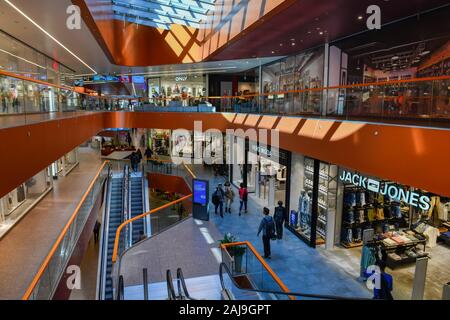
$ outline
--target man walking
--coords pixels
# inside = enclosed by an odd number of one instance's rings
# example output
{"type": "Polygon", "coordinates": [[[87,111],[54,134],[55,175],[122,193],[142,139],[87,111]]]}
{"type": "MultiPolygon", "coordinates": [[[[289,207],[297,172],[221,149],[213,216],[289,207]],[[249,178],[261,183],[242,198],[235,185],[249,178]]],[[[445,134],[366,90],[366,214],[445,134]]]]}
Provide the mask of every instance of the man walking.
{"type": "Polygon", "coordinates": [[[264,217],[261,222],[258,231],[257,235],[258,237],[261,232],[263,233],[262,238],[264,249],[264,258],[267,259],[271,259],[271,252],[270,241],[275,238],[275,224],[273,218],[269,215],[270,211],[268,208],[264,207],[263,211],[264,215],[264,217]]]}
{"type": "Polygon", "coordinates": [[[212,196],[212,201],[215,207],[215,213],[217,216],[217,210],[220,209],[220,215],[223,219],[223,206],[225,198],[225,193],[222,187],[222,184],[219,184],[216,189],[212,196]]]}
{"type": "Polygon", "coordinates": [[[234,201],[235,194],[229,182],[226,182],[225,185],[225,201],[226,199],[225,208],[225,212],[231,214],[231,206],[234,201]]]}
{"type": "Polygon", "coordinates": [[[285,207],[283,207],[283,203],[282,201],[278,201],[278,207],[275,208],[274,217],[275,222],[277,239],[281,240],[283,236],[283,223],[287,223],[288,219],[287,212],[285,207]]]}

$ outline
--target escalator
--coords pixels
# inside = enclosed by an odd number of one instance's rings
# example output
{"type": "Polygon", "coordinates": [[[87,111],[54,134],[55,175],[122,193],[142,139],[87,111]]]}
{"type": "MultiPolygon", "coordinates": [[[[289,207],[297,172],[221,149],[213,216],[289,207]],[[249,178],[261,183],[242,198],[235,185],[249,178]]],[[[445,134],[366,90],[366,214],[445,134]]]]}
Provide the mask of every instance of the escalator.
{"type": "Polygon", "coordinates": [[[103,213],[103,221],[100,244],[99,263],[99,267],[97,283],[97,300],[113,300],[113,267],[112,258],[115,239],[117,229],[126,217],[126,213],[128,210],[128,199],[129,168],[125,166],[122,173],[115,173],[110,177],[107,189],[105,205],[103,213]]]}
{"type": "MultiPolygon", "coordinates": [[[[144,180],[142,176],[136,176],[132,175],[130,178],[130,218],[133,218],[145,212],[144,207],[144,180]]],[[[137,242],[141,239],[141,235],[145,234],[145,224],[146,219],[138,219],[132,223],[132,242],[133,244],[137,242]]]]}
{"type": "Polygon", "coordinates": [[[113,248],[115,237],[116,231],[118,227],[122,222],[123,206],[123,178],[113,178],[112,182],[109,217],[108,226],[107,242],[106,269],[106,277],[104,297],[105,300],[112,300],[113,298],[112,269],[112,260],[113,248]]]}

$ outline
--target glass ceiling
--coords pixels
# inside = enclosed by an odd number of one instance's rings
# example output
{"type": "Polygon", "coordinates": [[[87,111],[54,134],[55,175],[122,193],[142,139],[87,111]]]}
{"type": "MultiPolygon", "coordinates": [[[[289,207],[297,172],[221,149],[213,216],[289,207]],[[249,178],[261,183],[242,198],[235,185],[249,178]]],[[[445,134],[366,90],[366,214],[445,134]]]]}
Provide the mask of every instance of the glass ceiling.
{"type": "Polygon", "coordinates": [[[214,10],[216,0],[111,0],[114,19],[123,20],[134,23],[168,30],[171,24],[177,24],[200,29],[200,24],[206,22],[208,13],[214,10]]]}

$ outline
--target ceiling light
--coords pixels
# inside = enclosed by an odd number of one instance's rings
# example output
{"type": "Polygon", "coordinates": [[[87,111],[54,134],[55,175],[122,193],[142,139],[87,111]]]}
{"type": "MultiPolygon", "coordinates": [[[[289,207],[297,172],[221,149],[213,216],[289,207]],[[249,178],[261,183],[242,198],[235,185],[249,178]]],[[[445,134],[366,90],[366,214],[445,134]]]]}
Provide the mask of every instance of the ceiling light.
{"type": "Polygon", "coordinates": [[[321,35],[323,35],[323,32],[321,31],[318,33],[321,35]]]}
{"type": "Polygon", "coordinates": [[[428,51],[424,51],[421,53],[419,54],[422,56],[426,55],[430,53],[430,51],[426,50],[428,51]]]}
{"type": "Polygon", "coordinates": [[[358,20],[362,20],[363,18],[364,17],[360,15],[359,17],[358,15],[358,20]]]}
{"type": "Polygon", "coordinates": [[[272,54],[276,53],[274,52],[276,51],[271,51],[272,54]]]}
{"type": "Polygon", "coordinates": [[[292,47],[293,46],[297,45],[295,43],[291,43],[292,47]]]}
{"type": "Polygon", "coordinates": [[[280,47],[284,46],[282,45],[284,44],[280,43],[280,47]]]}
{"type": "Polygon", "coordinates": [[[394,60],[398,60],[400,58],[398,56],[394,56],[390,59],[394,60]]]}
{"type": "Polygon", "coordinates": [[[294,41],[295,41],[295,38],[292,38],[289,40],[294,41]]]}
{"type": "Polygon", "coordinates": [[[0,49],[0,52],[2,52],[9,55],[19,59],[33,65],[43,69],[48,69],[45,67],[40,65],[26,59],[11,53],[2,49],[0,49]]]}
{"type": "Polygon", "coordinates": [[[4,0],[5,2],[18,12],[29,21],[54,41],[68,52],[79,61],[88,68],[96,74],[98,73],[85,62],[59,41],[53,36],[49,33],[21,10],[8,0],[4,0]]]}

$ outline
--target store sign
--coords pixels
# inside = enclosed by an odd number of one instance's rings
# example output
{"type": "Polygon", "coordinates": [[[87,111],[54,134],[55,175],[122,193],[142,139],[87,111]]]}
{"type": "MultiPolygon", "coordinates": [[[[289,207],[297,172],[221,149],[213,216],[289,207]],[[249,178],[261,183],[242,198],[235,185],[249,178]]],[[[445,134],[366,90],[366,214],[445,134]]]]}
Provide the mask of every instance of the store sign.
{"type": "Polygon", "coordinates": [[[176,82],[186,81],[188,79],[187,75],[179,75],[181,76],[176,76],[175,79],[176,82]]]}
{"type": "Polygon", "coordinates": [[[272,150],[272,148],[270,149],[266,146],[252,144],[252,151],[258,154],[262,155],[266,157],[273,157],[271,156],[279,157],[279,152],[275,149],[272,150]]]}
{"type": "Polygon", "coordinates": [[[415,207],[418,207],[423,210],[430,210],[430,198],[426,196],[413,191],[406,191],[398,186],[394,184],[381,183],[380,181],[370,178],[354,173],[343,170],[339,177],[341,181],[354,184],[354,185],[379,194],[386,195],[393,199],[404,202],[415,207]]]}

